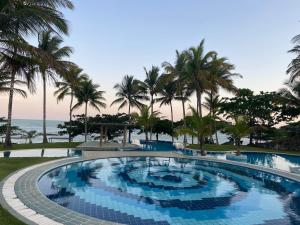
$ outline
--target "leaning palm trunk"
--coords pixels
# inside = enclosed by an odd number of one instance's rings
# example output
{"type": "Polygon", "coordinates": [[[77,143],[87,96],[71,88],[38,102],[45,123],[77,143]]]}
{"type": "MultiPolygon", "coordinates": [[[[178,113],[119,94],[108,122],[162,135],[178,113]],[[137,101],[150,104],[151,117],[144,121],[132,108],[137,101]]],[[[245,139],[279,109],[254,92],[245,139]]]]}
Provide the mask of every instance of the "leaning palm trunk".
{"type": "Polygon", "coordinates": [[[43,143],[48,143],[47,137],[46,122],[46,79],[45,74],[44,72],[42,76],[43,78],[43,143]]]}
{"type": "Polygon", "coordinates": [[[10,147],[12,146],[11,137],[11,129],[12,113],[13,99],[15,78],[16,73],[14,72],[12,72],[10,87],[9,94],[8,110],[7,123],[6,136],[4,146],[6,147],[10,147]]]}
{"type": "Polygon", "coordinates": [[[73,109],[72,111],[73,107],[73,99],[74,95],[72,90],[71,97],[70,105],[69,114],[69,144],[72,140],[71,134],[72,126],[72,113],[73,109]]]}
{"type": "Polygon", "coordinates": [[[87,140],[87,103],[86,101],[85,108],[85,118],[84,123],[85,121],[85,143],[87,140]]]}
{"type": "Polygon", "coordinates": [[[174,128],[173,115],[173,111],[172,102],[170,102],[171,116],[171,120],[172,124],[171,122],[172,136],[172,142],[174,142],[173,130],[174,128]]]}

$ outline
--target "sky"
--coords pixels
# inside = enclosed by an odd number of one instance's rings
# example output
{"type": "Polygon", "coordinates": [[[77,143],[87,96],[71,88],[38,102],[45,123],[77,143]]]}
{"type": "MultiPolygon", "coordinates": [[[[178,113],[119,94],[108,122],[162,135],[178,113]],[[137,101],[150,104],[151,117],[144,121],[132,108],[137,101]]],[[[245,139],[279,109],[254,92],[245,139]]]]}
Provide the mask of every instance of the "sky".
{"type": "MultiPolygon", "coordinates": [[[[149,68],[153,65],[161,66],[163,61],[174,62],[175,50],[181,51],[197,45],[205,38],[205,51],[216,50],[220,56],[226,56],[236,67],[236,72],[244,76],[235,80],[236,87],[249,88],[256,92],[263,91],[275,91],[282,87],[283,82],[287,79],[286,70],[289,63],[293,56],[286,52],[294,46],[291,42],[292,37],[300,33],[300,1],[296,0],[190,0],[94,0],[74,0],[75,7],[73,11],[63,11],[70,26],[70,35],[64,38],[64,44],[73,47],[74,53],[69,59],[77,64],[97,83],[101,85],[101,89],[106,91],[105,95],[108,107],[100,113],[117,113],[117,106],[109,107],[114,98],[115,92],[112,87],[121,81],[125,74],[133,75],[142,81],[145,77],[143,67],[149,68]]],[[[39,79],[37,94],[29,95],[27,99],[16,96],[14,100],[13,117],[25,119],[42,119],[42,95],[41,84],[39,79]]],[[[68,112],[69,98],[58,104],[53,96],[54,87],[49,86],[47,90],[47,119],[64,120],[68,118],[68,112]]],[[[1,95],[0,100],[0,116],[7,116],[7,95],[1,95]]],[[[175,120],[180,119],[182,115],[182,110],[178,101],[174,106],[174,114],[175,120]]],[[[170,110],[168,106],[161,107],[157,104],[155,108],[160,109],[164,117],[170,118],[170,110]]],[[[36,37],[30,37],[29,42],[36,44],[36,37]]],[[[96,115],[96,111],[89,109],[89,115],[96,115]]],[[[82,109],[74,113],[83,113],[82,109]]],[[[229,95],[222,91],[221,95],[229,95]]],[[[193,98],[191,104],[195,103],[193,98]]]]}

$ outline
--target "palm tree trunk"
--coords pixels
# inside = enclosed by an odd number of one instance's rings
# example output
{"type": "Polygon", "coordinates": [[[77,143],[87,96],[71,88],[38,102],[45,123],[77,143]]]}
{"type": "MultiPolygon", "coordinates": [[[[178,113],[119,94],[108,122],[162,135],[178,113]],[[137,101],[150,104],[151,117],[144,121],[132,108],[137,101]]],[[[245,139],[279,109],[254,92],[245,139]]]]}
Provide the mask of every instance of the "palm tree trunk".
{"type": "MultiPolygon", "coordinates": [[[[182,100],[182,104],[183,116],[184,128],[186,128],[186,119],[185,116],[186,118],[185,113],[186,115],[185,110],[185,105],[184,100],[182,100]]],[[[184,139],[183,142],[185,146],[187,143],[187,137],[185,133],[184,135],[184,139]]]]}
{"type": "Polygon", "coordinates": [[[173,122],[174,124],[173,119],[173,112],[172,101],[170,102],[171,116],[171,121],[172,123],[171,124],[172,128],[171,126],[172,130],[172,142],[174,142],[174,138],[173,133],[174,126],[173,122]]]}
{"type": "Polygon", "coordinates": [[[11,129],[12,111],[13,101],[13,97],[14,91],[13,93],[14,88],[15,78],[16,73],[14,72],[13,71],[11,78],[10,88],[9,95],[8,110],[7,123],[6,136],[4,146],[6,147],[10,147],[12,146],[11,137],[11,129]]]}
{"type": "MultiPolygon", "coordinates": [[[[153,94],[151,94],[151,115],[153,115],[153,106],[154,105],[153,98],[153,94]]],[[[152,127],[151,125],[150,132],[150,140],[152,140],[152,127]]]]}
{"type": "Polygon", "coordinates": [[[73,104],[73,101],[74,95],[72,90],[71,94],[71,98],[69,110],[69,144],[72,140],[71,136],[72,124],[72,110],[73,112],[72,108],[73,104]]]}
{"type": "Polygon", "coordinates": [[[42,74],[43,84],[43,143],[48,143],[47,137],[46,124],[46,80],[45,73],[42,74]]]}
{"type": "MultiPolygon", "coordinates": [[[[128,106],[129,104],[128,113],[129,119],[131,122],[131,107],[129,103],[128,106]]],[[[131,143],[131,130],[129,126],[129,133],[128,138],[128,142],[131,143]]]]}
{"type": "Polygon", "coordinates": [[[86,101],[85,108],[85,143],[87,140],[87,103],[86,101]]]}

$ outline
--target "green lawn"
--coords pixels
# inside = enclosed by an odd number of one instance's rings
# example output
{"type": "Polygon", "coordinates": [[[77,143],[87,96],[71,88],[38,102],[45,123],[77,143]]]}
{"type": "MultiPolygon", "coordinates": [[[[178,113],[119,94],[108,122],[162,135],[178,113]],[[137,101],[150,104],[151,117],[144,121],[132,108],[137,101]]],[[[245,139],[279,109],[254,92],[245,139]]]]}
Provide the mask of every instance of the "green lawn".
{"type": "MultiPolygon", "coordinates": [[[[4,158],[0,159],[0,180],[4,179],[5,177],[14,171],[34,164],[41,163],[47,161],[53,160],[55,158],[11,158],[5,159],[7,158],[4,158]]],[[[24,224],[11,215],[4,209],[0,206],[0,224],[11,225],[19,225],[24,224]]]]}
{"type": "Polygon", "coordinates": [[[55,143],[48,143],[44,144],[42,143],[24,144],[15,144],[10,148],[4,148],[4,146],[2,145],[0,145],[0,151],[5,150],[14,150],[27,149],[44,148],[73,148],[78,146],[82,142],[70,142],[72,143],[64,142],[59,142],[55,143]]]}
{"type": "MultiPolygon", "coordinates": [[[[291,154],[300,155],[300,151],[281,150],[276,150],[264,148],[254,147],[245,146],[241,146],[241,151],[245,151],[249,152],[253,151],[254,152],[267,152],[278,153],[291,154]]],[[[203,148],[207,151],[221,151],[219,152],[228,151],[235,151],[235,146],[231,145],[222,145],[210,144],[206,144],[203,148]]],[[[195,144],[191,145],[188,145],[188,148],[195,149],[199,149],[199,146],[195,144]]]]}

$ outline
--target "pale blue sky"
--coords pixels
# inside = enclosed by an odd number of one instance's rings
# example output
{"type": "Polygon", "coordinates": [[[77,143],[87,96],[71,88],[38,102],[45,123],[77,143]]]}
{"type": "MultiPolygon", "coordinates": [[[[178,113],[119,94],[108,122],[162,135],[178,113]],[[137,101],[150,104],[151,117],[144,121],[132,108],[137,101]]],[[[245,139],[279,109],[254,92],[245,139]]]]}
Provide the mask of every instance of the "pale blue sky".
{"type": "MultiPolygon", "coordinates": [[[[175,49],[182,50],[197,45],[204,37],[206,41],[205,46],[207,50],[216,50],[222,56],[228,57],[231,63],[236,64],[236,71],[245,77],[237,81],[236,85],[240,87],[247,87],[256,91],[273,91],[281,87],[283,82],[287,77],[285,72],[291,57],[287,52],[292,46],[290,41],[292,37],[300,32],[300,1],[294,0],[165,0],[75,0],[75,11],[69,11],[65,14],[70,23],[70,36],[65,39],[67,45],[74,47],[74,54],[71,59],[86,71],[107,93],[106,97],[110,105],[114,95],[113,85],[121,80],[125,74],[131,74],[140,79],[144,78],[143,66],[160,65],[164,61],[174,61],[175,49]]],[[[15,117],[23,118],[30,117],[41,118],[41,106],[34,114],[21,105],[31,103],[40,104],[42,96],[36,95],[26,100],[19,101],[15,111],[15,117]]],[[[67,117],[67,105],[61,104],[57,106],[55,99],[49,99],[50,110],[48,118],[63,119],[67,117]]],[[[117,108],[109,108],[103,112],[115,113],[117,108]]],[[[179,107],[176,113],[178,119],[181,115],[181,110],[179,107]]],[[[165,108],[164,115],[169,116],[169,109],[165,108]]],[[[48,98],[52,98],[51,92],[48,98]]]]}

